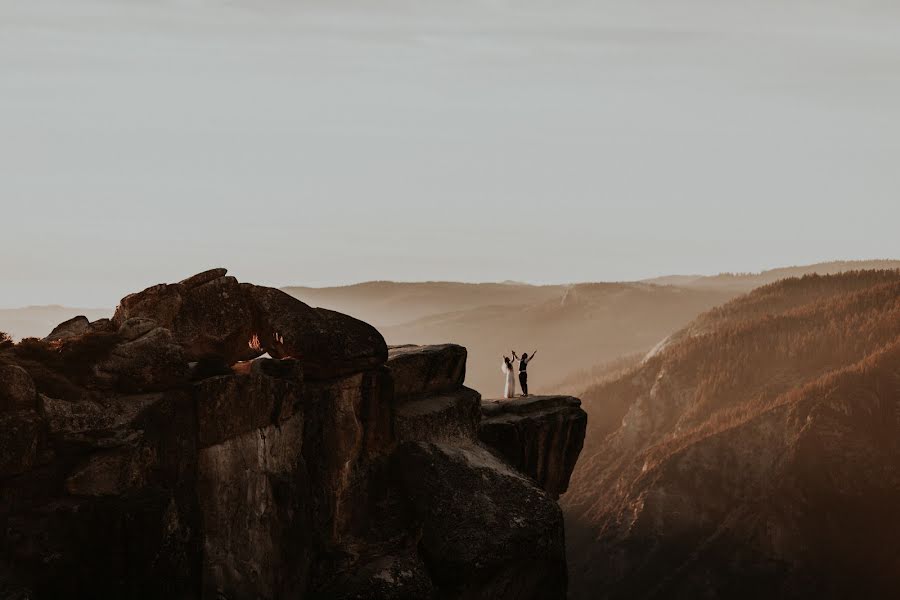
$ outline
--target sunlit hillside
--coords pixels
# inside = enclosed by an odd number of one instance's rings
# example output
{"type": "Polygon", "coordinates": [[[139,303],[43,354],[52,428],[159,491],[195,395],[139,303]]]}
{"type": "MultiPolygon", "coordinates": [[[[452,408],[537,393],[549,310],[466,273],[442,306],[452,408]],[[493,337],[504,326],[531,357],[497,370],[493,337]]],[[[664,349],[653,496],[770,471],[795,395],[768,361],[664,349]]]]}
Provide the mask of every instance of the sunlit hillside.
{"type": "Polygon", "coordinates": [[[786,280],[763,287],[699,317],[659,352],[617,380],[592,387],[583,398],[591,419],[583,454],[563,504],[567,514],[569,555],[575,598],[597,598],[593,590],[602,581],[606,597],[701,597],[709,589],[730,591],[734,597],[789,597],[800,587],[814,584],[825,598],[900,592],[896,555],[885,548],[900,536],[900,520],[895,511],[900,495],[900,271],[866,271],[786,280]]]}

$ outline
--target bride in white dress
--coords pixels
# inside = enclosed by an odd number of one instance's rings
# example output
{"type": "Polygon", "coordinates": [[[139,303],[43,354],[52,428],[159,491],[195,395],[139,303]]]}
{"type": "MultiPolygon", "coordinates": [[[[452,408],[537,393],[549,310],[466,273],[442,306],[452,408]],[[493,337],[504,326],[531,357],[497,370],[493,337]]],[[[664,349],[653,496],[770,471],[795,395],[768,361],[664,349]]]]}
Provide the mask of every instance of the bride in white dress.
{"type": "Polygon", "coordinates": [[[501,370],[506,376],[506,380],[504,394],[505,399],[515,398],[515,371],[511,359],[506,356],[503,356],[503,361],[501,364],[501,370]]]}

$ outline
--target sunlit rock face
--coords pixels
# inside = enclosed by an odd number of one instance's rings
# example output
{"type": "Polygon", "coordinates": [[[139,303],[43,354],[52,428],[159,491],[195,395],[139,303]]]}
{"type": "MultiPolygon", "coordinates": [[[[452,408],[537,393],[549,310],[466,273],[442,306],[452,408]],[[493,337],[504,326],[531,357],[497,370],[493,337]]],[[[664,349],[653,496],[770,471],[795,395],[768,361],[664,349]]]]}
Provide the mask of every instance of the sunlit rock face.
{"type": "MultiPolygon", "coordinates": [[[[549,479],[518,471],[515,462],[479,441],[482,410],[480,394],[463,386],[466,351],[460,346],[406,347],[390,352],[377,330],[349,316],[310,307],[276,290],[238,283],[219,269],[125,297],[111,322],[63,327],[50,339],[0,347],[0,523],[0,593],[12,597],[276,599],[281,598],[565,598],[567,584],[562,517],[549,479]],[[273,358],[238,361],[265,351],[273,358]]],[[[559,435],[548,434],[528,440],[547,473],[566,472],[567,464],[549,465],[556,456],[565,462],[572,450],[534,449],[536,443],[556,444],[559,435]]]]}

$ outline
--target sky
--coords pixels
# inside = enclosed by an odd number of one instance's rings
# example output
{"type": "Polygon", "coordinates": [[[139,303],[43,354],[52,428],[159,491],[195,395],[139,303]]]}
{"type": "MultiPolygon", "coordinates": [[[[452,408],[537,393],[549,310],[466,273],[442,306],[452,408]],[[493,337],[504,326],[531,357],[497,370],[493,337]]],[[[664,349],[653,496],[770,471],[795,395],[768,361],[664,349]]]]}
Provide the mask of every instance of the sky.
{"type": "Polygon", "coordinates": [[[900,8],[888,1],[778,0],[381,0],[351,1],[0,0],[0,307],[46,304],[112,307],[123,294],[221,265],[242,280],[271,285],[334,285],[375,279],[557,282],[629,280],[666,274],[747,271],[835,259],[900,258],[900,8]]]}

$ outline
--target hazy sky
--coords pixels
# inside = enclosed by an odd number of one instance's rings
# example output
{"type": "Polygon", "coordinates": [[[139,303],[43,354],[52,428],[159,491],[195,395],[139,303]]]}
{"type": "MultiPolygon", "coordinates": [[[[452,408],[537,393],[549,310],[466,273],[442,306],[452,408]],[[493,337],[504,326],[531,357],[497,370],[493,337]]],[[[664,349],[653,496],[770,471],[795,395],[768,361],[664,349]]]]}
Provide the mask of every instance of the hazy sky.
{"type": "Polygon", "coordinates": [[[330,284],[372,279],[520,280],[537,282],[632,279],[667,273],[741,271],[839,258],[900,258],[900,11],[895,2],[631,0],[502,0],[332,1],[0,0],[0,306],[55,303],[111,307],[122,294],[221,264],[243,280],[272,284],[330,284]]]}

